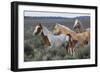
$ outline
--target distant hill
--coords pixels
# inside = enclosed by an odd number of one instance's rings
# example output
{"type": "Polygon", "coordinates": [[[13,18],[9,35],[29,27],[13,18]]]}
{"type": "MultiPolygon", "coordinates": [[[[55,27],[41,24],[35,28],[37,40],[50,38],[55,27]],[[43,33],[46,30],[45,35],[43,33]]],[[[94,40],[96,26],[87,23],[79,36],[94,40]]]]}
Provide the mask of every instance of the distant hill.
{"type": "Polygon", "coordinates": [[[75,18],[82,19],[90,19],[90,16],[81,16],[73,18],[63,17],[49,17],[51,16],[45,17],[40,17],[42,16],[38,17],[34,17],[26,16],[23,18],[28,19],[77,19],[75,18]]]}
{"type": "Polygon", "coordinates": [[[75,20],[75,19],[79,19],[82,23],[85,28],[89,28],[90,26],[90,16],[81,16],[73,18],[61,17],[49,17],[51,16],[45,17],[31,17],[25,16],[24,18],[24,22],[27,27],[28,27],[29,24],[34,26],[39,23],[41,23],[47,26],[51,26],[49,28],[51,27],[51,29],[54,24],[55,26],[55,23],[59,23],[68,27],[72,29],[74,29],[71,27],[73,27],[75,20]]]}
{"type": "Polygon", "coordinates": [[[77,19],[75,18],[79,19],[81,21],[85,20],[89,20],[90,18],[90,16],[82,16],[74,18],[77,19]]]}

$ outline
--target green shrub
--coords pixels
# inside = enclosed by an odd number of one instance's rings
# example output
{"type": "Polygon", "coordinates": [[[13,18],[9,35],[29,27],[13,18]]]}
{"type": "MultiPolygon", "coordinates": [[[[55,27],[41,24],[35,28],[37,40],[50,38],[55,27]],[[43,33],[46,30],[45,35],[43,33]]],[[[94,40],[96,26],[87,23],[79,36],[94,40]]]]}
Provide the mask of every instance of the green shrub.
{"type": "Polygon", "coordinates": [[[85,59],[90,58],[90,45],[87,45],[83,46],[78,46],[77,51],[76,57],[80,59],[85,59]]]}

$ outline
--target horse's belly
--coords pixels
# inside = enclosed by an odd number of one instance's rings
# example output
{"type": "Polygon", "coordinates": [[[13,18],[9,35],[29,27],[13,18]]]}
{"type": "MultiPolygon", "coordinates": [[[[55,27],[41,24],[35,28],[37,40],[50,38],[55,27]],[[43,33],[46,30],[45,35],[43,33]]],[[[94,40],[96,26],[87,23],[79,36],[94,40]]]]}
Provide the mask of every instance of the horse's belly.
{"type": "Polygon", "coordinates": [[[50,45],[54,48],[57,48],[62,47],[63,43],[60,39],[54,39],[51,44],[53,45],[50,45]]]}

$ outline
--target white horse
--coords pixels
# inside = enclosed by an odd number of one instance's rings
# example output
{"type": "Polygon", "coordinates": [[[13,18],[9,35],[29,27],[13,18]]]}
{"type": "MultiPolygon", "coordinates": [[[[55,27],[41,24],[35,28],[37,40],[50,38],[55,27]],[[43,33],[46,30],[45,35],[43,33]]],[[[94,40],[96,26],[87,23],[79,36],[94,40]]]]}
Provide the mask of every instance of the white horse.
{"type": "Polygon", "coordinates": [[[43,26],[40,24],[36,26],[34,31],[33,34],[34,35],[40,34],[43,40],[44,44],[44,46],[51,48],[56,48],[64,46],[65,43],[69,41],[69,36],[64,35],[66,34],[55,35],[51,32],[44,26],[43,26]]]}

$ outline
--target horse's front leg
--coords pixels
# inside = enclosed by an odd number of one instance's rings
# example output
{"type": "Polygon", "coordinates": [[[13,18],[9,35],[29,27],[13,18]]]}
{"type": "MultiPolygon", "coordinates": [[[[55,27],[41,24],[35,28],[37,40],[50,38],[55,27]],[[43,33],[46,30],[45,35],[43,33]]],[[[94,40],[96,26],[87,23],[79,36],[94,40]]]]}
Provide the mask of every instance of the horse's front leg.
{"type": "Polygon", "coordinates": [[[66,47],[65,48],[68,54],[70,53],[69,46],[69,44],[68,44],[64,46],[66,47]]]}
{"type": "Polygon", "coordinates": [[[72,54],[73,56],[73,52],[72,48],[69,48],[71,56],[72,54]]]}
{"type": "Polygon", "coordinates": [[[72,51],[72,56],[76,55],[75,54],[75,52],[76,48],[73,48],[72,51]]]}

